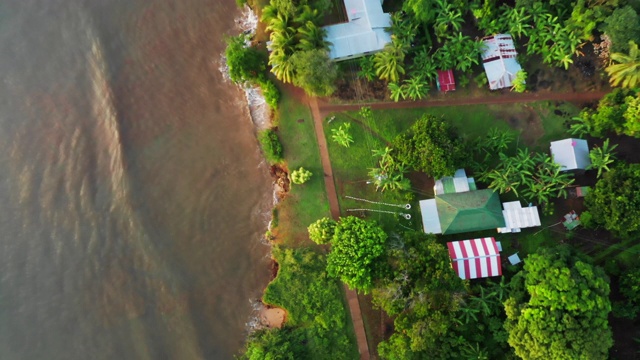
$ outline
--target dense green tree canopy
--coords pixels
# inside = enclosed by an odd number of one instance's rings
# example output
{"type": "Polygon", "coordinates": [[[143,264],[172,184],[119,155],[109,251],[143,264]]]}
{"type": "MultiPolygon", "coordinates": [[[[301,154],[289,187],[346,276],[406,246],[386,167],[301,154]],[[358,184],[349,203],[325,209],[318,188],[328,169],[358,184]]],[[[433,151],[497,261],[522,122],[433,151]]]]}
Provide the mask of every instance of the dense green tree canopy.
{"type": "Polygon", "coordinates": [[[327,258],[327,269],[330,275],[339,278],[351,288],[368,293],[373,286],[374,279],[382,264],[387,236],[375,221],[366,221],[356,217],[351,216],[341,219],[335,228],[334,235],[331,241],[331,250],[327,258]]]}
{"type": "Polygon", "coordinates": [[[630,5],[617,9],[606,19],[603,27],[605,32],[611,40],[612,44],[610,50],[612,52],[628,52],[629,48],[629,41],[640,42],[640,18],[634,9],[630,5]]]}
{"type": "Polygon", "coordinates": [[[640,230],[640,164],[632,164],[628,165],[621,163],[616,167],[605,173],[597,183],[595,187],[585,198],[585,203],[591,216],[591,221],[597,225],[601,225],[616,235],[624,238],[637,235],[640,230]]]}
{"type": "Polygon", "coordinates": [[[246,35],[242,34],[237,36],[227,38],[227,47],[225,53],[226,60],[229,70],[229,75],[232,81],[239,83],[249,82],[254,83],[264,76],[266,71],[266,54],[246,44],[248,40],[246,35]]]}
{"type": "Polygon", "coordinates": [[[324,217],[309,225],[308,230],[309,236],[311,240],[318,244],[325,244],[329,242],[333,238],[335,229],[337,222],[327,217],[324,217]]]}
{"type": "Polygon", "coordinates": [[[295,360],[304,358],[308,358],[308,349],[304,346],[305,336],[305,329],[286,327],[282,329],[263,329],[255,332],[249,337],[244,354],[239,358],[242,360],[263,360],[267,359],[276,360],[295,360]]]}
{"type": "Polygon", "coordinates": [[[505,327],[509,333],[509,344],[514,348],[517,355],[525,360],[534,359],[607,359],[609,349],[613,344],[612,335],[608,322],[608,315],[611,309],[609,298],[609,281],[603,270],[590,264],[571,254],[568,247],[540,248],[536,254],[529,255],[523,269],[512,281],[512,290],[510,298],[504,303],[507,316],[505,327]]]}
{"type": "Polygon", "coordinates": [[[632,136],[636,136],[640,135],[637,119],[640,114],[640,107],[638,107],[638,90],[618,88],[606,95],[601,99],[596,110],[585,109],[580,114],[580,123],[592,136],[599,137],[605,136],[610,132],[614,132],[617,134],[624,134],[632,136]]]}
{"type": "Polygon", "coordinates": [[[431,176],[438,178],[452,175],[458,167],[462,166],[463,154],[462,143],[458,138],[454,130],[443,120],[431,115],[424,115],[414,123],[407,133],[399,135],[393,142],[393,146],[397,160],[416,170],[424,172],[431,176]]]}
{"type": "Polygon", "coordinates": [[[322,49],[313,49],[315,50],[299,51],[294,54],[291,59],[296,74],[293,80],[294,84],[304,89],[307,94],[314,96],[329,96],[335,91],[335,87],[334,83],[337,76],[337,69],[334,63],[330,60],[326,51],[322,49]]]}
{"type": "Polygon", "coordinates": [[[381,343],[379,349],[384,359],[392,359],[409,358],[439,358],[435,354],[447,354],[452,338],[451,328],[456,324],[455,318],[462,297],[466,292],[463,281],[453,271],[447,249],[436,241],[436,236],[418,232],[408,232],[390,241],[388,255],[391,271],[373,290],[374,303],[395,318],[395,333],[390,340],[381,343]]]}

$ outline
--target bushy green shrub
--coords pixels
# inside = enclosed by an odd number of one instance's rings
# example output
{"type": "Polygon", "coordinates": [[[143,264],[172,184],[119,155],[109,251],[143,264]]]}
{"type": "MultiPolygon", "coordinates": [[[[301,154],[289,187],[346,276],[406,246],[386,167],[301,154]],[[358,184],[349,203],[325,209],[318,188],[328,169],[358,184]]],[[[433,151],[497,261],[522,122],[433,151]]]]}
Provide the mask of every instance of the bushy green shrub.
{"type": "Polygon", "coordinates": [[[260,132],[258,137],[265,157],[267,161],[271,164],[275,164],[281,162],[283,159],[283,149],[277,134],[274,129],[268,129],[260,132]]]}
{"type": "Polygon", "coordinates": [[[278,104],[280,100],[281,94],[279,90],[273,82],[267,79],[264,79],[260,81],[259,85],[262,91],[262,94],[266,102],[271,109],[275,110],[278,108],[278,104]]]}
{"type": "Polygon", "coordinates": [[[335,228],[337,226],[337,222],[329,218],[324,217],[309,225],[308,228],[309,236],[311,240],[318,244],[325,244],[329,242],[332,238],[334,234],[335,228]]]}
{"type": "Polygon", "coordinates": [[[302,184],[306,182],[311,178],[313,174],[309,171],[305,169],[302,167],[298,168],[300,169],[294,170],[292,171],[291,176],[291,181],[295,184],[302,184]]]}

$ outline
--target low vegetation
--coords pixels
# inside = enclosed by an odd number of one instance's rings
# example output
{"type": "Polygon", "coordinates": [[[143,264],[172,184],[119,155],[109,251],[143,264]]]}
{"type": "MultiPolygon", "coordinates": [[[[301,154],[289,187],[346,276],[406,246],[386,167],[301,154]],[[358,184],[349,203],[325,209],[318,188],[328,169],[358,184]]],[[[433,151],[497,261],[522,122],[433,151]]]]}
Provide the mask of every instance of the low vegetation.
{"type": "Polygon", "coordinates": [[[263,329],[252,334],[247,343],[242,358],[251,360],[274,359],[353,359],[358,357],[354,339],[350,337],[349,317],[342,301],[343,296],[339,284],[326,271],[326,261],[324,256],[308,249],[292,249],[273,247],[273,255],[280,267],[277,278],[268,285],[263,298],[265,303],[287,309],[287,323],[283,329],[263,329]]]}
{"type": "Polygon", "coordinates": [[[267,161],[271,164],[275,164],[280,163],[283,159],[283,149],[276,132],[274,129],[268,129],[262,131],[258,134],[258,138],[263,151],[265,157],[267,161]]]}

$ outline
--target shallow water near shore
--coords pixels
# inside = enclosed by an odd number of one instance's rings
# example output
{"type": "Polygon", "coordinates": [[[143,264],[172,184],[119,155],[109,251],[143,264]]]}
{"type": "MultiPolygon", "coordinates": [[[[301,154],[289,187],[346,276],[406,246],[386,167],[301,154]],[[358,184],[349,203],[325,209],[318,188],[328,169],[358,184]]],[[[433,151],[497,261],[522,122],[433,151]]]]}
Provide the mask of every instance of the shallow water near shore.
{"type": "Polygon", "coordinates": [[[259,241],[266,230],[272,198],[271,180],[259,150],[243,92],[225,81],[219,70],[224,34],[236,34],[234,19],[241,15],[233,0],[132,1],[128,0],[21,0],[0,4],[0,156],[0,359],[230,359],[242,345],[253,310],[252,301],[260,297],[269,279],[269,248],[259,241]]]}

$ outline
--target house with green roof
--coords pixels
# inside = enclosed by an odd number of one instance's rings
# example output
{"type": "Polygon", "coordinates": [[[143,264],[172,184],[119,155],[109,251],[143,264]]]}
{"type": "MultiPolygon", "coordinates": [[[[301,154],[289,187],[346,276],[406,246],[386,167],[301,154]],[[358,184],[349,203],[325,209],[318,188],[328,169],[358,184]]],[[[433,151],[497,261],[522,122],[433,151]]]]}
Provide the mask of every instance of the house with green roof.
{"type": "Polygon", "coordinates": [[[499,196],[493,189],[484,189],[453,193],[437,194],[435,199],[420,200],[424,231],[428,233],[439,234],[453,234],[500,228],[506,227],[499,196]]]}

